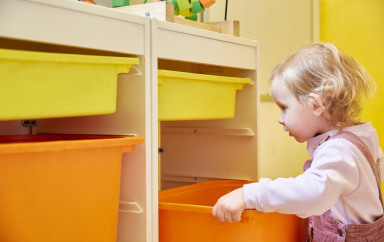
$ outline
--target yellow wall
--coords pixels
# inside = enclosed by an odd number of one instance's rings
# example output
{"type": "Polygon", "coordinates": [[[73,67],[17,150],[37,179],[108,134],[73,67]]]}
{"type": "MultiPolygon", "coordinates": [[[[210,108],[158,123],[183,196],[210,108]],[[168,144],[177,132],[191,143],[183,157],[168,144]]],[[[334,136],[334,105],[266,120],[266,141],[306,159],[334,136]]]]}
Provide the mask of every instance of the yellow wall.
{"type": "Polygon", "coordinates": [[[334,43],[342,49],[350,54],[361,63],[372,76],[376,83],[378,88],[375,98],[368,102],[363,113],[363,119],[371,121],[378,131],[381,145],[384,145],[384,78],[384,0],[321,0],[321,40],[334,43]]]}
{"type": "MultiPolygon", "coordinates": [[[[375,98],[369,102],[363,115],[364,120],[370,120],[379,132],[381,146],[384,148],[384,40],[384,0],[277,0],[273,1],[255,0],[246,0],[244,4],[228,4],[228,19],[240,20],[240,36],[259,40],[259,79],[261,94],[269,93],[269,84],[267,78],[273,67],[285,56],[301,47],[305,46],[316,39],[317,21],[311,19],[313,15],[318,16],[313,12],[320,1],[321,25],[321,40],[333,42],[357,59],[375,79],[378,86],[378,90],[375,98]]],[[[294,176],[302,173],[302,165],[309,157],[304,144],[300,144],[286,134],[277,122],[279,110],[273,102],[261,102],[259,113],[260,117],[260,177],[268,177],[272,178],[294,176]]],[[[208,21],[219,21],[223,20],[225,1],[216,1],[215,5],[208,9],[209,15],[208,21]]]]}
{"type": "Polygon", "coordinates": [[[382,149],[384,146],[384,68],[384,0],[321,0],[321,41],[332,42],[351,55],[361,63],[371,75],[376,82],[378,88],[375,98],[368,102],[363,113],[363,119],[371,121],[378,132],[380,142],[382,149]]]}

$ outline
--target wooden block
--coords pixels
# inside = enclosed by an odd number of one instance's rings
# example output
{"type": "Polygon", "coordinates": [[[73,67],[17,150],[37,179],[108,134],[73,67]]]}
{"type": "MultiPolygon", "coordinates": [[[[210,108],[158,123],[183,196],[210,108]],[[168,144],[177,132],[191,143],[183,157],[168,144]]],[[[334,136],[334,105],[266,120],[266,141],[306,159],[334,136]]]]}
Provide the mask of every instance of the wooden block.
{"type": "Polygon", "coordinates": [[[193,13],[197,13],[201,12],[205,10],[201,4],[199,0],[192,0],[192,5],[191,10],[193,13]]]}
{"type": "Polygon", "coordinates": [[[129,0],[112,0],[112,7],[128,6],[129,4],[129,0]]]}
{"type": "Polygon", "coordinates": [[[235,20],[230,20],[232,21],[226,21],[212,22],[208,22],[208,24],[220,27],[220,32],[222,33],[231,35],[239,37],[240,35],[240,25],[239,21],[235,20]]]}
{"type": "Polygon", "coordinates": [[[221,33],[220,32],[220,26],[217,26],[206,23],[198,22],[186,19],[182,17],[179,17],[175,16],[174,19],[174,23],[176,23],[186,25],[192,27],[208,30],[221,33]]]}
{"type": "Polygon", "coordinates": [[[177,4],[180,11],[181,9],[181,11],[190,9],[192,6],[192,4],[188,1],[190,0],[177,0],[177,4]]]}
{"type": "Polygon", "coordinates": [[[208,8],[215,3],[215,0],[200,0],[200,2],[203,6],[204,8],[208,8]]]}

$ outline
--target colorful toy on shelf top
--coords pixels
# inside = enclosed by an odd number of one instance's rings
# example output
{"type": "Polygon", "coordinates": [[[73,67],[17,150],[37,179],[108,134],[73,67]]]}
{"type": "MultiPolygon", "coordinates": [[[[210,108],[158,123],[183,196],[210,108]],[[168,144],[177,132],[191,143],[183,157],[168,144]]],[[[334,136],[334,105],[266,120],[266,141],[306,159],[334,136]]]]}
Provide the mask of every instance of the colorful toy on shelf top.
{"type": "Polygon", "coordinates": [[[92,0],[80,0],[83,2],[97,5],[97,3],[92,0]]]}
{"type": "Polygon", "coordinates": [[[203,11],[210,6],[215,3],[215,0],[163,0],[170,2],[174,4],[174,14],[177,15],[181,15],[188,19],[192,20],[197,21],[197,14],[203,11]]]}
{"type": "Polygon", "coordinates": [[[197,21],[198,16],[196,15],[199,13],[205,10],[205,8],[208,8],[215,3],[216,0],[112,0],[112,7],[121,7],[125,6],[143,4],[155,2],[165,1],[173,4],[174,6],[174,15],[179,15],[183,16],[187,19],[197,21]]]}

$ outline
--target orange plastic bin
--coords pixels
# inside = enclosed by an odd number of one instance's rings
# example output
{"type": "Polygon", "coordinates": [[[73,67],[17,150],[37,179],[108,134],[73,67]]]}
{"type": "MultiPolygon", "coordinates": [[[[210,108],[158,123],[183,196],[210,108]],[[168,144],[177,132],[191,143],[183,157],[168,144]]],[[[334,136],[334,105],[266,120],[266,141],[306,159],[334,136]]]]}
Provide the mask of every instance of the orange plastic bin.
{"type": "Polygon", "coordinates": [[[117,230],[122,153],[132,151],[135,145],[143,142],[143,138],[137,137],[108,136],[70,135],[28,135],[24,136],[0,136],[0,241],[13,242],[26,241],[31,242],[83,242],[87,241],[98,242],[116,242],[117,230]]]}
{"type": "Polygon", "coordinates": [[[255,210],[245,210],[243,213],[242,221],[238,223],[222,223],[216,220],[212,215],[212,207],[221,196],[243,185],[246,181],[223,180],[218,181],[210,181],[167,190],[159,192],[159,232],[160,242],[211,242],[215,241],[222,242],[253,242],[257,241],[264,242],[294,242],[301,241],[303,230],[303,220],[294,215],[287,215],[275,213],[262,213],[255,210]]]}

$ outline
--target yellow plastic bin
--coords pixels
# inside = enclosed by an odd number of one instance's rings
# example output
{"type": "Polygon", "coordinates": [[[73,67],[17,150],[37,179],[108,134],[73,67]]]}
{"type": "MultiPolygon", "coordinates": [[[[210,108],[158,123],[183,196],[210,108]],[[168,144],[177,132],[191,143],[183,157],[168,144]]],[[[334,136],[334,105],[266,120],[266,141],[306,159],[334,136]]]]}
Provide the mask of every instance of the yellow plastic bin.
{"type": "Polygon", "coordinates": [[[214,241],[227,242],[253,242],[257,241],[264,242],[294,242],[301,241],[303,230],[303,220],[294,215],[287,215],[275,213],[262,213],[255,210],[245,210],[243,213],[242,221],[238,223],[222,223],[216,220],[212,215],[212,207],[221,196],[245,184],[245,181],[223,180],[218,181],[212,181],[166,190],[159,192],[159,237],[160,242],[210,242],[214,241]]]}
{"type": "Polygon", "coordinates": [[[236,91],[242,89],[244,85],[250,83],[250,79],[246,78],[220,76],[163,70],[158,70],[158,109],[159,121],[180,120],[193,120],[216,119],[229,119],[234,117],[235,105],[236,91]]]}
{"type": "Polygon", "coordinates": [[[31,135],[27,136],[0,136],[0,241],[9,242],[49,242],[116,242],[117,230],[120,184],[122,153],[132,151],[135,145],[144,142],[142,137],[74,135],[31,135]]]}
{"type": "Polygon", "coordinates": [[[128,73],[132,65],[140,63],[138,58],[98,56],[70,54],[50,53],[4,49],[0,49],[0,120],[30,119],[104,114],[113,113],[116,109],[117,77],[118,73],[128,73]]]}

